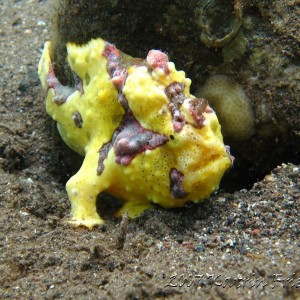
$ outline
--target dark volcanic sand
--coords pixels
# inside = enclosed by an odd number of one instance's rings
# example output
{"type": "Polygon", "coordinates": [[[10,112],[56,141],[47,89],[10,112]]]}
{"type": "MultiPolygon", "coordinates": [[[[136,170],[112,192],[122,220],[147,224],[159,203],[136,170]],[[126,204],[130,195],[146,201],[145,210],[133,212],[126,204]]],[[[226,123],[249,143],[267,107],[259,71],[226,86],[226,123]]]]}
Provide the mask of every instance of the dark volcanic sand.
{"type": "Polygon", "coordinates": [[[116,220],[111,213],[113,206],[108,204],[105,210],[106,228],[100,228],[89,231],[83,228],[75,229],[66,224],[70,207],[64,186],[66,180],[70,176],[67,155],[71,155],[58,138],[52,122],[45,112],[44,97],[37,75],[37,67],[44,41],[50,37],[47,1],[12,1],[0,1],[0,86],[0,222],[1,226],[0,241],[0,299],[19,299],[300,299],[300,272],[299,207],[300,167],[290,164],[284,164],[276,168],[260,182],[256,183],[250,191],[242,190],[231,194],[220,191],[202,204],[170,211],[153,208],[134,221],[129,221],[125,243],[121,244],[124,228],[120,228],[120,220],[116,220]]]}

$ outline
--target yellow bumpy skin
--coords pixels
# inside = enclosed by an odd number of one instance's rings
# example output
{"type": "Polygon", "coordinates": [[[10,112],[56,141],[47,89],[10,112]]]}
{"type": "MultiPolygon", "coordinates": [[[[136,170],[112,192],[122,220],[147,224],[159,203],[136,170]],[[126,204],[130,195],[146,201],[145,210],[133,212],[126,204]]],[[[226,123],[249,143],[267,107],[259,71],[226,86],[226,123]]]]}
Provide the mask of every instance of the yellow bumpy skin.
{"type": "Polygon", "coordinates": [[[72,209],[72,223],[90,228],[103,222],[96,210],[96,199],[100,193],[105,191],[125,202],[117,216],[127,212],[132,219],[155,203],[167,208],[183,206],[187,201],[197,202],[207,197],[218,188],[221,178],[232,162],[228,147],[224,145],[217,116],[204,99],[196,98],[189,93],[190,83],[183,71],[177,71],[173,63],[168,61],[167,55],[157,50],[151,50],[145,60],[133,58],[122,53],[111,44],[101,39],[96,39],[83,46],[67,43],[68,63],[73,72],[76,83],[74,87],[65,86],[60,83],[55,74],[51,59],[51,42],[46,42],[39,66],[39,76],[46,93],[46,110],[57,123],[58,129],[64,141],[77,152],[86,156],[81,169],[67,182],[67,190],[72,209]]]}

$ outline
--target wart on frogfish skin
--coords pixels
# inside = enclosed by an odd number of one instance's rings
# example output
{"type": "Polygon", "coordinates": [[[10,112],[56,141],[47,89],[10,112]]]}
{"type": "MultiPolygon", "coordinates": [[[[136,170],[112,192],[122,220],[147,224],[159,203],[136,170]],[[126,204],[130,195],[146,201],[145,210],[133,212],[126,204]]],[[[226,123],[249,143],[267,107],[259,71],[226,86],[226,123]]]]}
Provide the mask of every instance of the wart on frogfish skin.
{"type": "Polygon", "coordinates": [[[167,55],[164,53],[158,50],[150,50],[147,56],[146,60],[148,64],[148,65],[151,69],[155,69],[158,68],[164,71],[164,72],[167,76],[170,72],[168,65],[169,60],[167,55]]]}
{"type": "Polygon", "coordinates": [[[52,64],[50,64],[49,69],[46,80],[47,89],[47,93],[49,89],[53,88],[55,96],[53,97],[53,101],[58,105],[64,104],[67,100],[69,96],[70,96],[77,90],[78,90],[81,96],[84,92],[83,89],[82,81],[74,72],[75,86],[74,88],[73,88],[69,86],[62,85],[56,76],[52,64]]]}
{"type": "Polygon", "coordinates": [[[103,144],[99,151],[99,155],[97,171],[97,175],[101,175],[104,170],[104,160],[107,158],[109,151],[112,147],[112,140],[109,141],[103,144]]]}
{"type": "Polygon", "coordinates": [[[118,101],[123,107],[126,111],[129,107],[128,106],[128,102],[125,96],[122,91],[124,85],[127,78],[128,74],[127,70],[125,66],[122,66],[121,58],[121,54],[119,50],[113,45],[107,42],[103,51],[102,54],[107,60],[108,61],[107,66],[107,71],[110,76],[110,77],[118,92],[118,101]]]}
{"type": "Polygon", "coordinates": [[[180,132],[185,124],[185,120],[180,109],[181,106],[185,98],[186,98],[183,92],[184,92],[184,84],[178,82],[174,82],[165,88],[165,92],[167,96],[170,101],[169,106],[169,108],[171,112],[173,120],[173,127],[175,132],[180,132]]]}
{"type": "Polygon", "coordinates": [[[174,168],[172,168],[169,173],[170,183],[170,192],[173,199],[181,199],[187,196],[188,195],[184,190],[182,186],[182,182],[184,178],[184,174],[178,170],[174,168]]]}
{"type": "Polygon", "coordinates": [[[189,111],[195,122],[199,128],[202,128],[204,126],[205,118],[203,114],[206,111],[208,104],[207,100],[206,100],[202,98],[191,98],[193,99],[188,99],[189,111]]]}

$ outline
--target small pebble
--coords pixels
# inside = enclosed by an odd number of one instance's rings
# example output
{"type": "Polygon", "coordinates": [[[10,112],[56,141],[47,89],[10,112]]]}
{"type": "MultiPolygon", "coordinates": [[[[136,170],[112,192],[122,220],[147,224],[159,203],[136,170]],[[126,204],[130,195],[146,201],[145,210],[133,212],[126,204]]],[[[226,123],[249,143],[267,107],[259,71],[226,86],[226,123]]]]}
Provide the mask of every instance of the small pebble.
{"type": "Polygon", "coordinates": [[[46,23],[42,20],[38,20],[37,23],[38,26],[42,27],[46,26],[46,23]]]}
{"type": "Polygon", "coordinates": [[[26,184],[29,185],[33,184],[33,180],[29,177],[26,179],[26,184]]]}

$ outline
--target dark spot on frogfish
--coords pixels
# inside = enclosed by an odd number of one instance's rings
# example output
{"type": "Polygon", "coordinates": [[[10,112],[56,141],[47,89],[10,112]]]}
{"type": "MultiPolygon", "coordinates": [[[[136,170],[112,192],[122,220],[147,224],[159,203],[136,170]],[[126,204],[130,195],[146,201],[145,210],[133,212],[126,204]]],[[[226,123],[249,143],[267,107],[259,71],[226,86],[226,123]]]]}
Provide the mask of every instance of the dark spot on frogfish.
{"type": "Polygon", "coordinates": [[[184,178],[184,174],[178,170],[174,168],[171,168],[169,173],[170,183],[170,192],[173,199],[181,199],[187,196],[188,195],[184,190],[181,184],[182,184],[183,178],[184,178]]]}
{"type": "Polygon", "coordinates": [[[72,115],[72,119],[74,122],[76,127],[81,128],[82,128],[83,122],[81,115],[78,111],[74,112],[72,115]]]}

